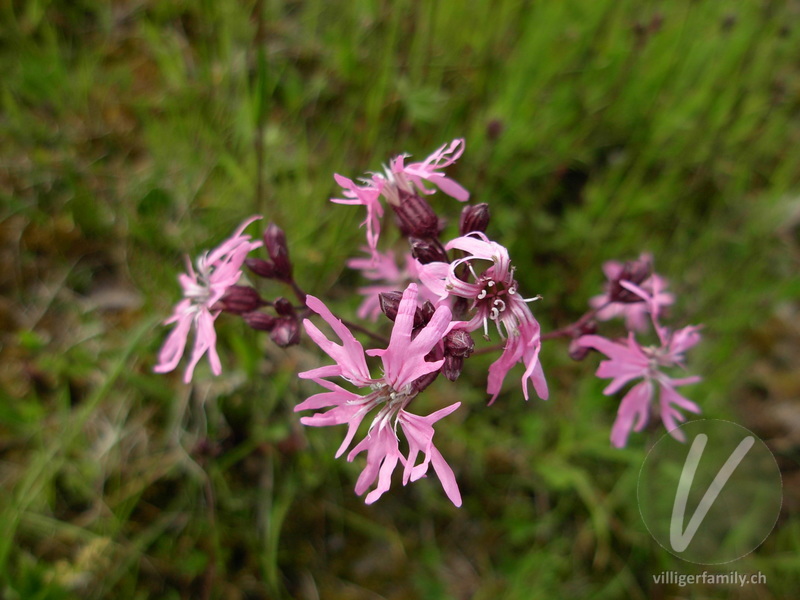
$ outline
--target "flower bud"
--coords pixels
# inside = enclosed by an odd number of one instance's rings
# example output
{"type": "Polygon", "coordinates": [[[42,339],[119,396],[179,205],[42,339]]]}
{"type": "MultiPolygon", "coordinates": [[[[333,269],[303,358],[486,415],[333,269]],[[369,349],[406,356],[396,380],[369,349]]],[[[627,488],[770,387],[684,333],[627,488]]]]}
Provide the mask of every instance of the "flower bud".
{"type": "Polygon", "coordinates": [[[435,371],[422,376],[416,380],[411,384],[413,390],[418,394],[432,384],[434,380],[438,377],[440,371],[435,371]]]}
{"type": "MultiPolygon", "coordinates": [[[[381,309],[388,318],[394,322],[396,319],[400,302],[403,296],[402,292],[396,291],[379,293],[379,304],[381,309]]],[[[422,308],[417,307],[414,314],[413,328],[416,329],[423,326],[429,322],[430,318],[435,310],[430,302],[426,302],[422,308]]]]}
{"type": "Polygon", "coordinates": [[[570,343],[568,347],[568,356],[572,359],[576,361],[581,361],[585,359],[592,350],[590,347],[582,346],[578,343],[579,338],[574,338],[570,343]]]}
{"type": "Polygon", "coordinates": [[[250,312],[242,315],[243,318],[247,325],[256,330],[265,331],[272,331],[276,324],[277,319],[271,315],[260,312],[250,312]]]}
{"type": "Polygon", "coordinates": [[[445,354],[462,358],[468,358],[472,353],[474,349],[474,342],[469,332],[461,329],[454,329],[444,336],[444,342],[445,354]]]}
{"type": "Polygon", "coordinates": [[[432,239],[426,239],[426,240],[410,237],[409,241],[411,245],[411,250],[412,256],[422,264],[428,264],[434,262],[449,262],[446,252],[438,240],[432,239]]]}
{"type": "Polygon", "coordinates": [[[284,348],[289,346],[298,344],[300,340],[300,331],[296,318],[288,318],[277,319],[274,327],[270,334],[270,339],[277,345],[284,348]]]}
{"type": "Polygon", "coordinates": [[[250,286],[233,285],[227,290],[222,298],[216,303],[215,307],[227,312],[240,315],[256,310],[265,304],[256,290],[250,286]]]}
{"type": "MultiPolygon", "coordinates": [[[[420,314],[421,322],[419,326],[423,326],[428,324],[433,316],[436,309],[433,304],[429,301],[425,301],[421,307],[416,310],[420,314]]],[[[416,315],[415,318],[415,326],[417,326],[416,323],[416,315]]]]}
{"type": "Polygon", "coordinates": [[[287,317],[295,317],[295,312],[294,308],[289,300],[283,297],[278,297],[273,301],[273,305],[277,313],[282,316],[287,317]]]}
{"type": "Polygon", "coordinates": [[[289,256],[288,248],[284,231],[275,224],[271,223],[264,232],[264,243],[270,257],[274,264],[274,277],[286,281],[291,281],[292,277],[292,265],[289,256]]]}
{"type": "Polygon", "coordinates": [[[446,355],[444,361],[441,372],[449,380],[453,382],[457,380],[462,371],[465,358],[451,355],[446,355]]]}
{"type": "Polygon", "coordinates": [[[425,199],[414,193],[399,189],[399,204],[390,204],[398,219],[402,231],[407,235],[421,238],[434,237],[438,235],[439,223],[438,217],[425,199]]]}
{"type": "Polygon", "coordinates": [[[462,210],[459,223],[459,230],[461,237],[472,232],[485,232],[488,226],[490,218],[489,207],[487,203],[481,203],[479,204],[467,206],[462,210]]]}
{"type": "Polygon", "coordinates": [[[597,331],[597,324],[594,320],[590,320],[580,326],[580,327],[573,331],[573,338],[570,343],[568,349],[568,354],[571,359],[578,361],[583,361],[593,349],[590,347],[582,346],[577,342],[582,336],[595,334],[597,331]]]}
{"type": "Polygon", "coordinates": [[[391,321],[395,321],[399,307],[400,301],[402,298],[402,292],[396,291],[379,293],[379,304],[382,311],[391,321]]]}
{"type": "Polygon", "coordinates": [[[263,278],[275,278],[275,264],[271,261],[264,260],[259,258],[247,258],[245,261],[246,266],[255,274],[263,278]]]}

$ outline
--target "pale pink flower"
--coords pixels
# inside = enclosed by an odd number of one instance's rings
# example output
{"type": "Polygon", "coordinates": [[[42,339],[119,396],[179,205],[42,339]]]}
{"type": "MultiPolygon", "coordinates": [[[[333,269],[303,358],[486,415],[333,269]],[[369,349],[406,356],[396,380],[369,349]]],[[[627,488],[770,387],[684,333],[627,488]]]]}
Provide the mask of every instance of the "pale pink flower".
{"type": "Polygon", "coordinates": [[[382,377],[372,378],[367,367],[363,348],[344,324],[317,298],[308,295],[306,305],[325,320],[343,344],[332,342],[312,323],[306,319],[304,325],[308,334],[336,363],[298,374],[302,378],[313,380],[328,390],[310,397],[295,407],[295,411],[333,408],[301,419],[302,423],[313,426],[348,424],[348,431],[335,456],[341,456],[353,439],[364,417],[373,410],[377,410],[366,437],[349,452],[347,459],[351,461],[362,451],[367,451],[367,463],[356,484],[355,490],[360,496],[377,480],[376,486],[366,497],[366,503],[375,502],[390,486],[392,473],[399,461],[404,467],[403,485],[423,477],[431,463],[449,499],[458,507],[461,503],[461,497],[452,471],[433,444],[433,423],[454,411],[461,405],[457,402],[424,418],[410,413],[405,409],[420,391],[421,381],[427,381],[440,370],[444,360],[428,362],[424,358],[442,339],[451,326],[451,311],[444,305],[437,309],[426,326],[411,339],[417,300],[417,286],[411,283],[403,294],[388,346],[385,350],[370,350],[367,354],[381,357],[383,369],[382,377]],[[351,392],[323,378],[337,376],[360,388],[369,388],[364,395],[351,392]],[[408,442],[409,452],[407,458],[400,450],[396,432],[399,424],[408,442]],[[417,457],[422,451],[423,461],[417,465],[417,457]]]}
{"type": "MultiPolygon", "coordinates": [[[[381,313],[379,297],[380,293],[386,293],[404,289],[409,283],[419,281],[418,262],[407,252],[404,257],[404,268],[399,267],[393,251],[377,252],[373,258],[352,258],[347,261],[347,266],[355,270],[359,270],[365,278],[375,282],[375,284],[359,288],[358,292],[365,297],[357,312],[357,317],[364,319],[376,320],[381,313]]],[[[418,289],[420,303],[429,300],[433,302],[437,297],[424,286],[418,289]]],[[[362,249],[369,252],[369,248],[362,249]]]]}
{"type": "Polygon", "coordinates": [[[451,197],[463,202],[469,199],[469,192],[454,180],[444,175],[441,170],[453,164],[461,155],[464,149],[464,139],[455,139],[449,145],[445,144],[423,161],[405,165],[405,159],[409,156],[404,154],[393,158],[382,173],[375,173],[357,183],[338,174],[334,175],[335,180],[343,189],[344,198],[334,198],[330,201],[341,204],[364,205],[367,211],[367,216],[362,226],[366,225],[368,247],[377,261],[377,245],[380,234],[380,220],[383,215],[383,208],[379,200],[381,196],[391,205],[398,207],[403,203],[404,199],[417,193],[433,194],[436,190],[425,187],[424,182],[429,182],[451,197]]]}
{"type": "Polygon", "coordinates": [[[499,394],[505,376],[513,365],[521,361],[525,366],[522,381],[524,397],[528,399],[528,381],[532,382],[540,398],[547,399],[548,391],[542,368],[538,359],[541,346],[540,327],[527,304],[539,298],[523,298],[519,292],[507,249],[480,232],[474,232],[466,236],[459,237],[447,243],[445,249],[459,249],[468,255],[449,264],[438,262],[418,266],[421,282],[442,300],[452,296],[464,298],[471,301],[472,318],[461,327],[471,332],[482,327],[485,337],[489,339],[489,323],[493,322],[501,338],[506,340],[502,356],[490,366],[487,392],[492,395],[491,404],[499,394]],[[461,265],[465,265],[473,281],[465,281],[455,273],[461,265]]]}
{"type": "Polygon", "coordinates": [[[683,357],[686,350],[697,344],[700,339],[699,326],[690,326],[671,333],[664,328],[659,328],[660,346],[640,346],[631,331],[627,339],[612,341],[597,335],[582,336],[578,341],[579,345],[596,349],[610,358],[601,362],[596,373],[597,377],[613,379],[604,391],[605,396],[614,394],[631,381],[642,378],[642,381],[632,387],[622,400],[611,434],[612,444],[617,447],[624,447],[631,429],[639,433],[647,424],[651,412],[657,412],[667,431],[679,441],[684,441],[684,435],[676,427],[686,419],[677,408],[698,414],[702,411],[697,405],[679,394],[674,388],[699,381],[700,377],[694,376],[674,379],[663,373],[661,369],[677,366],[683,367],[683,357]],[[658,392],[658,408],[652,405],[656,389],[658,392]]]}
{"type": "Polygon", "coordinates": [[[230,287],[237,283],[242,274],[242,265],[249,252],[263,244],[259,241],[251,242],[250,236],[243,234],[244,229],[253,222],[263,217],[255,216],[242,223],[232,236],[215,249],[201,254],[197,259],[194,268],[187,257],[187,273],[177,276],[183,291],[184,299],[177,304],[171,317],[164,321],[165,325],[176,324],[163,345],[158,357],[158,364],[153,368],[156,373],[170,372],[175,369],[184,353],[190,331],[194,328],[194,346],[184,377],[186,383],[190,382],[196,365],[207,352],[212,373],[218,376],[221,372],[220,360],[216,350],[216,337],[214,323],[221,311],[214,307],[230,287]]]}
{"type": "Polygon", "coordinates": [[[342,187],[344,198],[332,198],[331,201],[338,204],[363,205],[367,211],[367,216],[361,226],[366,226],[367,234],[366,234],[368,246],[373,253],[377,253],[377,245],[380,233],[380,220],[383,215],[383,208],[379,200],[383,187],[383,182],[374,177],[360,185],[349,179],[338,174],[334,174],[334,180],[342,187]]]}
{"type": "MultiPolygon", "coordinates": [[[[642,332],[646,330],[651,316],[651,308],[656,309],[655,318],[659,316],[661,309],[674,303],[674,295],[665,291],[667,282],[664,278],[654,273],[638,285],[642,289],[652,295],[654,290],[659,290],[652,298],[652,303],[640,302],[620,302],[612,301],[610,290],[613,281],[618,281],[626,265],[618,261],[606,261],[602,267],[608,281],[605,292],[590,299],[589,303],[591,307],[599,309],[595,315],[596,319],[604,321],[619,317],[624,319],[627,330],[642,332]]],[[[651,257],[644,253],[638,261],[645,262],[651,262],[651,257]]],[[[620,284],[625,288],[624,283],[620,280],[620,284]]]]}
{"type": "Polygon", "coordinates": [[[423,161],[405,165],[405,160],[409,155],[405,154],[395,157],[390,163],[390,167],[385,170],[385,175],[375,175],[385,181],[382,193],[389,203],[397,205],[402,201],[401,191],[411,194],[419,192],[426,194],[433,194],[436,190],[426,188],[423,182],[427,181],[437,187],[446,194],[459,201],[463,202],[469,200],[469,192],[462,186],[452,179],[447,177],[440,171],[454,163],[464,153],[464,139],[455,139],[448,145],[443,145],[423,161]]]}

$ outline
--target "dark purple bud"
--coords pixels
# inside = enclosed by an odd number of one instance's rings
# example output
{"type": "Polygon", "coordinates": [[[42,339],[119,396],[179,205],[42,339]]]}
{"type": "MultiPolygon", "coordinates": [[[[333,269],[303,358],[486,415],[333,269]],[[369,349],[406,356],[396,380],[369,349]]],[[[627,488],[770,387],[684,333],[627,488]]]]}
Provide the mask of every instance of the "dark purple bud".
{"type": "Polygon", "coordinates": [[[300,332],[297,320],[292,318],[288,318],[277,319],[276,323],[270,334],[270,338],[274,343],[280,347],[286,347],[298,344],[300,340],[300,332]]]}
{"type": "Polygon", "coordinates": [[[277,319],[271,315],[259,312],[250,312],[242,315],[243,318],[247,325],[256,330],[265,331],[272,331],[276,324],[277,319]]]}
{"type": "Polygon", "coordinates": [[[468,358],[472,353],[474,349],[474,342],[469,332],[460,329],[456,329],[449,332],[444,338],[444,342],[445,354],[462,358],[468,358]]]}
{"type": "Polygon", "coordinates": [[[466,206],[462,211],[459,223],[459,231],[462,236],[472,232],[485,232],[488,226],[490,218],[489,207],[487,203],[481,203],[476,205],[466,206]]]}
{"type": "Polygon", "coordinates": [[[275,278],[275,265],[273,262],[257,258],[247,258],[245,261],[246,266],[255,274],[263,278],[275,278]]]}
{"type": "Polygon", "coordinates": [[[573,338],[570,343],[568,349],[568,354],[570,358],[577,361],[581,361],[587,357],[592,350],[592,348],[581,346],[578,342],[581,336],[595,334],[597,331],[597,324],[594,320],[590,320],[573,331],[573,338]]]}
{"type": "Polygon", "coordinates": [[[407,235],[422,238],[435,237],[438,233],[439,220],[436,214],[425,199],[416,194],[399,189],[399,205],[390,204],[398,219],[402,231],[407,235]]]}
{"type": "Polygon", "coordinates": [[[265,304],[258,293],[254,288],[247,286],[233,285],[227,290],[222,298],[216,303],[216,307],[227,312],[240,315],[246,313],[252,312],[265,304]]]}
{"type": "MultiPolygon", "coordinates": [[[[427,362],[436,362],[444,358],[444,349],[438,344],[436,344],[429,353],[425,355],[424,360],[427,362]]],[[[412,332],[412,338],[416,337],[412,332]]]]}
{"type": "Polygon", "coordinates": [[[439,371],[434,371],[434,372],[424,375],[414,381],[411,385],[414,391],[418,393],[422,391],[430,385],[439,375],[439,371]]]}
{"type": "Polygon", "coordinates": [[[402,297],[402,292],[396,291],[379,293],[379,304],[382,311],[391,321],[395,321],[399,307],[399,304],[402,297]]]}
{"type": "Polygon", "coordinates": [[[273,301],[273,305],[277,313],[282,316],[287,317],[295,317],[295,312],[294,308],[289,300],[283,297],[278,297],[273,301]]]}
{"type": "Polygon", "coordinates": [[[495,141],[499,138],[502,133],[504,129],[504,125],[502,121],[498,119],[491,119],[487,125],[486,129],[486,133],[489,140],[495,141]]]}
{"type": "Polygon", "coordinates": [[[578,340],[581,338],[574,338],[570,343],[568,349],[568,354],[570,358],[576,361],[581,361],[585,359],[592,350],[592,348],[579,345],[578,340]]]}
{"type": "MultiPolygon", "coordinates": [[[[379,305],[384,314],[392,321],[396,320],[400,302],[402,298],[402,292],[396,291],[379,293],[379,305]]],[[[417,307],[414,314],[413,328],[416,329],[421,327],[428,323],[435,310],[432,304],[428,301],[421,307],[417,307]]]]}
{"type": "MultiPolygon", "coordinates": [[[[428,325],[436,310],[433,304],[429,301],[425,301],[421,307],[417,309],[417,311],[421,317],[421,321],[420,326],[428,325]]],[[[416,323],[416,315],[415,318],[415,326],[417,326],[416,323]]]]}
{"type": "Polygon", "coordinates": [[[275,224],[271,223],[264,232],[264,243],[269,255],[273,262],[275,272],[274,277],[286,281],[291,281],[292,277],[292,265],[289,257],[289,253],[285,235],[282,229],[275,224]]]}
{"type": "Polygon", "coordinates": [[[446,354],[442,368],[442,374],[449,380],[453,382],[457,380],[462,371],[464,363],[464,359],[465,358],[446,354]]]}
{"type": "Polygon", "coordinates": [[[438,240],[432,239],[421,239],[410,237],[409,241],[411,245],[411,254],[422,264],[428,264],[434,262],[449,262],[446,252],[438,240]]]}

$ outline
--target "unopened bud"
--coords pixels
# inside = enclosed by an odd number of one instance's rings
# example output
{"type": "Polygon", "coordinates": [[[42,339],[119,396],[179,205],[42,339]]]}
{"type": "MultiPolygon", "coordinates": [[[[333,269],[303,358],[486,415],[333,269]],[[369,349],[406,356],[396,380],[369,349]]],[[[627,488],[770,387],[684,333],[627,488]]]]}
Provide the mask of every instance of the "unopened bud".
{"type": "Polygon", "coordinates": [[[297,320],[292,318],[288,318],[277,319],[276,323],[270,334],[270,338],[274,343],[280,347],[286,347],[298,344],[300,340],[300,333],[297,320]]]}
{"type": "Polygon", "coordinates": [[[275,269],[275,265],[273,262],[258,258],[247,258],[245,261],[246,266],[255,274],[264,278],[274,278],[276,273],[275,269]]]}
{"type": "MultiPolygon", "coordinates": [[[[434,314],[436,309],[433,304],[429,301],[425,301],[421,307],[416,310],[420,314],[421,320],[420,326],[427,325],[430,321],[434,314]]],[[[415,318],[415,327],[416,325],[416,316],[415,318]]]]}
{"type": "Polygon", "coordinates": [[[283,297],[278,297],[273,301],[273,305],[277,313],[282,316],[287,317],[295,317],[295,312],[294,308],[289,300],[283,297]]]}
{"type": "Polygon", "coordinates": [[[435,371],[422,376],[416,380],[411,384],[413,391],[419,393],[432,384],[434,380],[438,377],[440,371],[435,371]]]}
{"type": "Polygon", "coordinates": [[[464,207],[461,214],[459,224],[459,231],[462,236],[466,235],[472,232],[485,232],[488,226],[490,219],[489,207],[487,203],[478,204],[464,207]]]}
{"type": "Polygon", "coordinates": [[[402,231],[407,235],[421,238],[434,237],[438,234],[439,221],[436,214],[425,199],[414,193],[399,189],[399,204],[390,204],[398,219],[402,231]]]}
{"type": "Polygon", "coordinates": [[[411,250],[412,256],[418,260],[422,264],[428,264],[434,262],[449,262],[446,252],[440,243],[434,239],[425,240],[412,237],[408,239],[411,245],[411,250]]]}
{"type": "Polygon", "coordinates": [[[277,319],[271,315],[260,312],[250,312],[242,315],[243,318],[247,325],[256,330],[265,331],[272,331],[276,324],[277,319]]]}
{"type": "Polygon", "coordinates": [[[398,291],[394,291],[390,292],[379,293],[379,304],[382,311],[391,321],[395,321],[398,311],[400,302],[402,298],[402,293],[398,291]]]}
{"type": "MultiPolygon", "coordinates": [[[[379,304],[382,311],[391,321],[395,322],[399,309],[399,305],[403,295],[402,292],[396,291],[379,293],[379,304]]],[[[426,301],[422,308],[417,307],[415,311],[413,323],[413,328],[416,329],[423,326],[428,323],[435,310],[432,304],[426,301]]]]}
{"type": "Polygon", "coordinates": [[[492,141],[496,141],[500,136],[505,128],[505,127],[502,121],[498,119],[492,119],[487,125],[486,132],[488,139],[492,141]]]}
{"type": "Polygon", "coordinates": [[[217,302],[216,306],[222,310],[231,313],[240,315],[246,313],[254,311],[265,304],[256,290],[250,286],[233,285],[227,290],[222,298],[217,302]]]}
{"type": "Polygon", "coordinates": [[[269,255],[273,262],[275,271],[274,277],[286,281],[291,281],[292,277],[292,265],[289,256],[288,248],[284,231],[276,225],[271,223],[264,232],[264,243],[269,255]]]}
{"type": "Polygon", "coordinates": [[[474,349],[474,341],[469,332],[461,329],[454,329],[444,336],[444,342],[445,354],[462,358],[468,358],[472,353],[474,349]]]}
{"type": "Polygon", "coordinates": [[[574,338],[570,343],[568,349],[568,356],[572,359],[576,361],[581,361],[585,359],[592,350],[590,347],[581,346],[578,341],[581,338],[574,338]]]}
{"type": "Polygon", "coordinates": [[[442,368],[442,374],[449,380],[453,382],[457,380],[462,371],[464,363],[464,359],[465,358],[446,354],[442,368]]]}
{"type": "Polygon", "coordinates": [[[581,361],[586,358],[592,349],[579,344],[579,340],[582,336],[595,334],[597,331],[597,324],[594,320],[590,320],[573,331],[573,338],[570,343],[568,349],[568,354],[570,358],[577,361],[581,361]]]}

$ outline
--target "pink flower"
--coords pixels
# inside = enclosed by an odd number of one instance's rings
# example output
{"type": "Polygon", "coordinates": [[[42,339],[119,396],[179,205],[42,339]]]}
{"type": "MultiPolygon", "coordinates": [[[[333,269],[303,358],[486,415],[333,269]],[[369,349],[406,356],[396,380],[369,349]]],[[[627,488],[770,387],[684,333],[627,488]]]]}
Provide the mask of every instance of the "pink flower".
{"type": "MultiPolygon", "coordinates": [[[[334,198],[330,201],[341,204],[362,205],[367,208],[367,216],[362,226],[367,225],[367,243],[374,257],[377,261],[377,245],[380,234],[380,220],[383,215],[383,209],[378,198],[383,196],[387,202],[395,208],[399,207],[411,197],[419,194],[433,194],[435,190],[426,188],[424,182],[429,182],[446,194],[462,202],[468,200],[469,192],[454,180],[439,172],[455,162],[464,151],[464,139],[455,139],[449,145],[445,144],[423,161],[405,165],[405,160],[409,155],[399,155],[390,161],[390,166],[382,173],[374,173],[360,184],[338,174],[333,175],[336,181],[343,189],[345,198],[334,198]]],[[[426,218],[435,218],[436,215],[426,214],[426,218]]]]}
{"type": "MultiPolygon", "coordinates": [[[[393,251],[377,252],[374,258],[352,258],[347,261],[347,266],[352,269],[359,270],[365,278],[376,282],[376,284],[359,288],[358,292],[363,295],[364,299],[357,312],[357,316],[362,319],[376,320],[381,313],[379,294],[403,289],[411,282],[418,281],[418,264],[408,252],[405,256],[405,265],[402,269],[398,266],[393,251]]],[[[424,286],[419,290],[419,299],[422,303],[427,300],[434,301],[436,297],[424,286]]],[[[368,247],[363,250],[369,251],[368,247]]]]}
{"type": "Polygon", "coordinates": [[[373,253],[377,252],[377,244],[380,233],[380,220],[383,215],[383,208],[379,200],[383,187],[383,182],[375,177],[370,181],[366,181],[364,185],[359,185],[343,176],[334,173],[334,179],[343,189],[345,198],[331,198],[332,202],[341,204],[362,205],[367,208],[367,216],[362,225],[367,227],[367,242],[370,249],[373,253]]]}
{"type": "Polygon", "coordinates": [[[261,246],[262,242],[250,242],[250,235],[243,235],[244,228],[263,217],[255,216],[242,223],[232,236],[215,249],[199,256],[196,262],[196,271],[187,257],[187,273],[179,275],[178,279],[183,289],[184,299],[176,305],[171,317],[165,321],[165,325],[176,323],[166,340],[158,356],[158,364],[153,368],[156,373],[170,372],[175,369],[184,353],[190,330],[195,329],[193,350],[184,377],[186,383],[190,382],[195,368],[202,356],[207,353],[212,372],[216,375],[221,374],[221,364],[215,347],[216,341],[214,322],[220,313],[214,306],[231,286],[237,283],[242,273],[241,267],[250,251],[261,246]]]}
{"type": "Polygon", "coordinates": [[[389,203],[396,205],[401,202],[400,190],[414,195],[418,191],[424,194],[433,194],[435,190],[426,188],[423,182],[427,181],[433,184],[446,194],[461,202],[468,200],[469,192],[459,184],[439,171],[451,165],[464,153],[464,139],[455,139],[449,145],[445,144],[423,161],[404,165],[405,160],[409,155],[404,154],[396,157],[390,162],[390,168],[385,170],[385,177],[376,175],[386,182],[382,193],[389,203]]]}
{"type": "Polygon", "coordinates": [[[367,354],[381,357],[384,375],[372,379],[367,368],[363,348],[343,323],[317,298],[308,295],[307,305],[327,322],[343,344],[332,342],[309,320],[303,321],[307,334],[337,363],[298,374],[301,378],[312,379],[329,391],[316,394],[295,407],[295,411],[333,408],[301,419],[302,423],[313,426],[348,424],[348,431],[335,456],[340,457],[350,444],[365,416],[373,410],[377,410],[366,437],[349,452],[347,459],[351,462],[360,452],[367,451],[367,462],[356,484],[355,490],[360,496],[377,480],[376,486],[366,497],[366,504],[374,502],[390,488],[391,474],[399,462],[404,466],[403,485],[423,477],[431,463],[449,499],[458,507],[461,503],[461,497],[452,471],[433,444],[433,423],[460,407],[458,402],[424,417],[417,416],[406,410],[410,403],[441,368],[443,360],[429,362],[424,359],[442,339],[451,326],[451,311],[444,305],[437,309],[428,324],[412,339],[412,331],[417,299],[417,286],[411,283],[403,294],[388,347],[383,350],[370,350],[367,354]],[[351,392],[323,378],[334,376],[341,377],[358,388],[367,388],[365,396],[351,392]],[[399,424],[408,442],[408,457],[401,453],[396,432],[399,424]],[[423,461],[417,465],[417,458],[421,451],[423,461]]]}
{"type": "Polygon", "coordinates": [[[602,360],[596,373],[597,377],[613,379],[604,391],[605,396],[614,394],[630,381],[641,378],[641,382],[632,387],[622,400],[611,434],[612,444],[619,448],[624,447],[631,430],[639,432],[647,425],[651,411],[654,393],[658,388],[659,394],[657,410],[667,431],[679,441],[684,441],[684,435],[675,427],[686,419],[676,408],[680,408],[698,414],[702,411],[697,405],[680,395],[674,388],[699,381],[700,377],[695,376],[677,379],[672,378],[663,373],[660,369],[683,365],[683,356],[686,350],[698,343],[700,336],[698,326],[689,326],[670,334],[665,328],[660,328],[661,345],[644,347],[639,344],[632,333],[625,339],[615,342],[596,335],[584,335],[577,341],[581,346],[593,348],[608,356],[610,360],[602,360]]]}
{"type": "MultiPolygon", "coordinates": [[[[626,265],[617,261],[606,261],[602,267],[608,281],[605,293],[591,298],[589,304],[594,308],[600,308],[594,317],[602,321],[618,317],[625,319],[626,329],[641,332],[646,331],[652,307],[656,310],[654,314],[657,319],[662,308],[674,303],[674,295],[665,291],[666,286],[666,279],[654,273],[649,276],[640,283],[639,287],[652,296],[652,303],[641,302],[624,302],[614,301],[613,292],[616,283],[625,288],[625,283],[631,283],[635,285],[634,281],[624,279],[626,265]]],[[[652,257],[644,253],[638,260],[631,264],[635,266],[648,265],[652,262],[652,257]]]]}
{"type": "Polygon", "coordinates": [[[444,248],[461,250],[468,255],[449,264],[437,262],[419,266],[420,281],[442,300],[450,296],[457,296],[471,301],[472,319],[462,326],[470,332],[483,327],[484,337],[489,338],[489,323],[493,322],[500,336],[506,343],[501,357],[490,366],[487,392],[492,395],[491,404],[499,394],[505,376],[514,364],[522,362],[525,366],[522,382],[525,399],[529,399],[528,382],[532,382],[539,398],[548,399],[548,389],[538,357],[541,344],[539,325],[527,304],[539,298],[523,298],[518,292],[518,287],[507,249],[478,231],[451,241],[444,248]],[[466,281],[456,274],[461,265],[465,265],[473,281],[466,281]]]}

